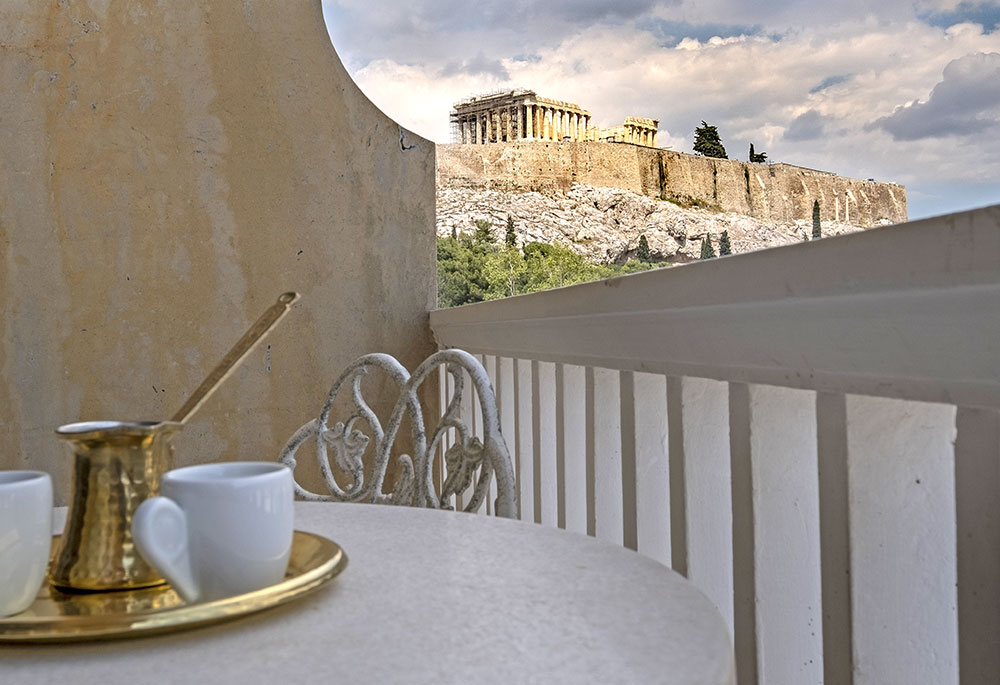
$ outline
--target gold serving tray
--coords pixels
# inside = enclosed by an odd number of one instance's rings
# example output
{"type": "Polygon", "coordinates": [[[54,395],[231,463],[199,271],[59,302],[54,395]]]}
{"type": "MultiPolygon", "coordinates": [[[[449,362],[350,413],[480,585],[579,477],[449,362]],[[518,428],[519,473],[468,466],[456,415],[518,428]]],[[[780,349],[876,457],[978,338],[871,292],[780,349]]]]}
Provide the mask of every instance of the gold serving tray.
{"type": "Polygon", "coordinates": [[[210,602],[186,604],[167,584],[135,590],[88,593],[65,593],[45,584],[41,589],[34,603],[23,613],[0,619],[0,643],[41,643],[120,639],[184,630],[198,626],[235,618],[267,609],[291,601],[319,588],[341,572],[347,565],[347,556],[337,544],[323,537],[295,530],[288,569],[282,582],[257,591],[210,602]]]}

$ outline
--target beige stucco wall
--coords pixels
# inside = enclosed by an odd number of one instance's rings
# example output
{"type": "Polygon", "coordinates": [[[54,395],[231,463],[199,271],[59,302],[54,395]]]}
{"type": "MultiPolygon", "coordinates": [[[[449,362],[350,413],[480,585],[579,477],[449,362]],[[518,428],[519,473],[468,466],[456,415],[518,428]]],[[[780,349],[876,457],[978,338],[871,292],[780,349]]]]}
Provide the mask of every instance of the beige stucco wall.
{"type": "Polygon", "coordinates": [[[267,341],[208,403],[175,441],[178,465],[223,459],[272,459],[291,431],[318,413],[335,373],[361,353],[386,350],[412,368],[433,349],[426,318],[434,296],[434,144],[406,132],[376,109],[353,84],[329,41],[318,0],[189,3],[146,0],[5,0],[0,5],[0,315],[0,468],[39,468],[53,472],[60,497],[67,487],[69,460],[52,429],[77,419],[167,419],[249,324],[284,290],[298,290],[304,297],[267,341]]]}
{"type": "Polygon", "coordinates": [[[614,187],[659,198],[694,200],[729,211],[746,214],[765,221],[785,222],[800,219],[811,220],[813,201],[820,201],[822,220],[846,219],[845,202],[850,202],[850,222],[864,227],[907,221],[906,188],[896,184],[850,178],[785,164],[750,164],[734,160],[717,159],[630,144],[594,142],[521,142],[515,143],[438,146],[438,184],[556,192],[568,190],[574,182],[600,187],[614,187]]]}

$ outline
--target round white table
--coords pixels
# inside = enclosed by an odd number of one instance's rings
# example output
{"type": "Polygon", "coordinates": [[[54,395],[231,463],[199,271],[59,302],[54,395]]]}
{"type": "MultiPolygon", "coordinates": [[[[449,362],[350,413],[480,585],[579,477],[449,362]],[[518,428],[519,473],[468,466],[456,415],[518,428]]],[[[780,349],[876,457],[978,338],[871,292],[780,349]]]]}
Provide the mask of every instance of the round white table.
{"type": "Polygon", "coordinates": [[[374,505],[297,503],[295,528],[321,534],[341,544],[350,559],[347,569],[326,587],[294,603],[237,620],[174,634],[111,642],[0,647],[0,682],[5,683],[230,683],[339,682],[405,683],[565,682],[722,684],[734,682],[732,650],[725,624],[713,606],[691,583],[660,564],[623,548],[580,535],[534,524],[459,513],[374,505]]]}

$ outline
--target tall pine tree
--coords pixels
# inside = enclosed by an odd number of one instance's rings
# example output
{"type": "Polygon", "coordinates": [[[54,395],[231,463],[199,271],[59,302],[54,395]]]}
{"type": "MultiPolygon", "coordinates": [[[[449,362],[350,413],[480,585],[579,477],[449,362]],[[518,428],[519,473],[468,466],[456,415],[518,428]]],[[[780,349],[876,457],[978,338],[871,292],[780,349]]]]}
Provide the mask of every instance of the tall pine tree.
{"type": "Polygon", "coordinates": [[[509,246],[516,247],[517,243],[517,236],[514,222],[511,216],[508,214],[506,224],[505,243],[509,246]]]}
{"type": "Polygon", "coordinates": [[[818,200],[814,200],[812,215],[812,239],[818,239],[822,238],[820,216],[820,206],[818,200]]]}
{"type": "Polygon", "coordinates": [[[719,245],[719,256],[724,256],[732,254],[730,241],[728,234],[728,230],[724,230],[720,236],[719,245]]]}
{"type": "Polygon", "coordinates": [[[709,157],[729,159],[727,153],[718,132],[717,127],[709,125],[702,119],[701,126],[695,128],[693,150],[697,153],[709,157]]]}
{"type": "Polygon", "coordinates": [[[704,260],[707,259],[715,258],[716,254],[709,235],[707,233],[703,238],[701,245],[701,252],[700,259],[704,260]]]}
{"type": "Polygon", "coordinates": [[[646,236],[641,234],[636,251],[636,257],[640,262],[648,263],[651,259],[651,254],[646,236]]]}

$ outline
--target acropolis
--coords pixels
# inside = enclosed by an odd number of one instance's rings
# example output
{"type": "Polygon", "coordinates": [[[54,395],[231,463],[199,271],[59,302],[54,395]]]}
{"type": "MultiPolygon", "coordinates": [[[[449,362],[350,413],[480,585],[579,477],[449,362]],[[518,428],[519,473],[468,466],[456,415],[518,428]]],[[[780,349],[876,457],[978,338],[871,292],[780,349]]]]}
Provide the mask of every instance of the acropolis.
{"type": "Polygon", "coordinates": [[[451,114],[452,141],[461,144],[478,144],[527,141],[565,141],[569,142],[594,141],[630,143],[648,147],[657,147],[658,119],[627,117],[622,125],[607,129],[597,128],[591,125],[591,113],[576,104],[538,96],[534,90],[516,89],[471,97],[456,104],[451,114]]]}

